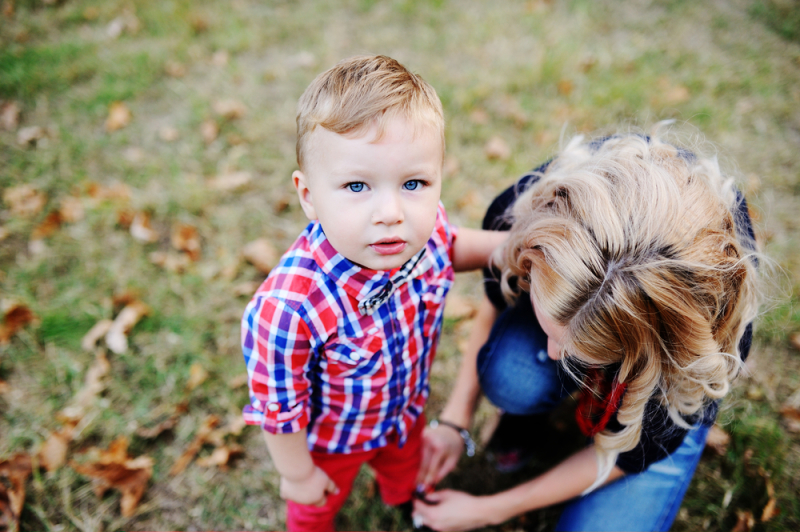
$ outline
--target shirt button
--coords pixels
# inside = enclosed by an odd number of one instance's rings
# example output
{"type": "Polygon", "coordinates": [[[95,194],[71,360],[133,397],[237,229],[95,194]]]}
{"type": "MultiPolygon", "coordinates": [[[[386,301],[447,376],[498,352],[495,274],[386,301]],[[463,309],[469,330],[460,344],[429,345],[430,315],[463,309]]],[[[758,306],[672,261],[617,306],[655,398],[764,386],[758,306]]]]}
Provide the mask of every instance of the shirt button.
{"type": "Polygon", "coordinates": [[[276,403],[272,403],[268,405],[267,408],[270,412],[278,412],[281,408],[280,404],[276,403]]]}
{"type": "Polygon", "coordinates": [[[354,351],[354,352],[351,353],[351,358],[354,360],[359,360],[361,357],[359,353],[354,351]]]}

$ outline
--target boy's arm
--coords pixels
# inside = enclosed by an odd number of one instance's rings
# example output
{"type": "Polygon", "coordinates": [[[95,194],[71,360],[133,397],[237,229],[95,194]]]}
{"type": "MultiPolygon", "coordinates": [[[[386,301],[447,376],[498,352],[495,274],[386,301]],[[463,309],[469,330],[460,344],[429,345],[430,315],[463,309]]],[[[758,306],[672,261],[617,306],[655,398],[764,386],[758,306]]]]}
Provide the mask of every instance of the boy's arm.
{"type": "Polygon", "coordinates": [[[493,231],[479,230],[460,227],[453,245],[453,266],[455,271],[466,271],[486,267],[493,251],[507,239],[509,233],[504,231],[493,231]]]}
{"type": "Polygon", "coordinates": [[[293,501],[299,504],[321,506],[325,504],[327,494],[334,494],[339,492],[338,488],[325,472],[314,464],[310,453],[307,447],[307,432],[305,428],[299,432],[286,434],[274,434],[264,431],[264,437],[274,464],[281,477],[280,494],[282,498],[293,501]]]}

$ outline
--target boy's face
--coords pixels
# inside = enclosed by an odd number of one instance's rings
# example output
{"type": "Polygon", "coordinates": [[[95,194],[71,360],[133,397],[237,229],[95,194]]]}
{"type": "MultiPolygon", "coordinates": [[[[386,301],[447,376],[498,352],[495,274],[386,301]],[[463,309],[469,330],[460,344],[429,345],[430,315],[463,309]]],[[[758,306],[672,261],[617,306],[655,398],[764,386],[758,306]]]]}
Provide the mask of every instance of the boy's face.
{"type": "Polygon", "coordinates": [[[375,143],[376,128],[372,127],[363,134],[355,137],[340,135],[319,127],[311,134],[309,155],[304,172],[295,171],[292,177],[303,209],[309,220],[318,219],[332,246],[350,261],[368,269],[387,270],[401,266],[425,245],[433,232],[441,188],[442,148],[440,135],[431,127],[420,127],[417,131],[401,117],[391,120],[382,138],[375,143]]]}

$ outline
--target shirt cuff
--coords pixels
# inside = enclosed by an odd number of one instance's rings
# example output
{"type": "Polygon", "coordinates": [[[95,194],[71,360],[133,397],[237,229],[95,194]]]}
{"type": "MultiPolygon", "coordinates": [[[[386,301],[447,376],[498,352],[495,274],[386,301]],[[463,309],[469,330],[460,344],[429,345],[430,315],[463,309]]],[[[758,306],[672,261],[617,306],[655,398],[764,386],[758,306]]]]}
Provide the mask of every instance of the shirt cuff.
{"type": "Polygon", "coordinates": [[[264,411],[259,410],[250,405],[245,406],[243,410],[243,416],[244,420],[247,424],[260,425],[262,429],[273,434],[285,434],[298,432],[305,428],[309,422],[309,418],[305,402],[300,403],[289,409],[287,406],[277,402],[266,403],[264,411]]]}

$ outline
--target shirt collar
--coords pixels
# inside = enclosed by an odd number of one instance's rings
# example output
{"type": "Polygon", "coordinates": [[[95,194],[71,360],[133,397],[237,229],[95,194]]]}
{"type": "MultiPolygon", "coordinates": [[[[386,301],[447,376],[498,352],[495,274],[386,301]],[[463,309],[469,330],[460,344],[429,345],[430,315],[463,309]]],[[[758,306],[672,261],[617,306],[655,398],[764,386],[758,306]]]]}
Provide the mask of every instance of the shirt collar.
{"type": "MultiPolygon", "coordinates": [[[[319,222],[314,219],[307,229],[308,233],[309,249],[315,261],[322,271],[351,296],[360,302],[378,287],[384,285],[399,268],[388,270],[373,270],[356,265],[335,250],[327,238],[319,222]]],[[[417,277],[433,266],[430,250],[410,274],[411,279],[417,277]]],[[[430,239],[427,246],[431,244],[430,239]]]]}

